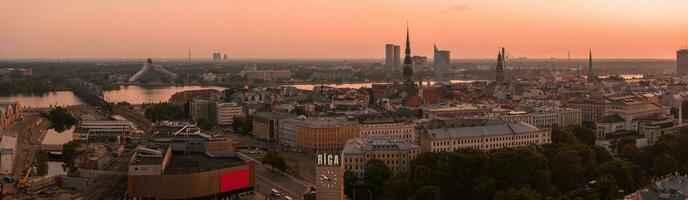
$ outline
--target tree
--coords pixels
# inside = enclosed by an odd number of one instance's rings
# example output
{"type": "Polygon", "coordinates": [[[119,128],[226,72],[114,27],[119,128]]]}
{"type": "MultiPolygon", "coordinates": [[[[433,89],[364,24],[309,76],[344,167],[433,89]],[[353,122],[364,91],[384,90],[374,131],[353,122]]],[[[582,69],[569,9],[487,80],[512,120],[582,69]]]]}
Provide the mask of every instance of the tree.
{"type": "Polygon", "coordinates": [[[551,184],[550,175],[550,171],[548,161],[544,156],[530,149],[524,148],[504,148],[492,151],[484,168],[484,174],[492,177],[495,183],[497,190],[501,190],[511,188],[519,188],[529,186],[538,190],[547,190],[551,184]]]}
{"type": "Polygon", "coordinates": [[[532,190],[527,188],[513,189],[515,188],[508,188],[510,189],[499,191],[497,192],[494,197],[495,200],[537,200],[541,199],[541,195],[535,191],[532,190]]]}
{"type": "Polygon", "coordinates": [[[353,172],[349,170],[346,170],[343,177],[344,183],[344,192],[347,197],[351,199],[353,199],[355,195],[354,196],[355,188],[353,187],[356,187],[358,183],[358,176],[353,172]]]}
{"type": "Polygon", "coordinates": [[[76,156],[76,152],[80,145],[77,141],[71,141],[62,145],[62,161],[65,168],[67,168],[70,172],[75,169],[76,166],[74,160],[75,162],[76,156]]]}
{"type": "Polygon", "coordinates": [[[614,160],[603,164],[599,166],[596,170],[597,177],[602,177],[606,175],[612,176],[617,183],[620,188],[626,191],[634,191],[640,186],[644,184],[643,172],[639,167],[627,161],[619,159],[614,159],[614,160]]]}
{"type": "Polygon", "coordinates": [[[437,186],[422,186],[416,191],[414,199],[419,200],[438,200],[442,199],[441,191],[439,187],[437,186]]]}
{"type": "Polygon", "coordinates": [[[197,123],[200,129],[205,130],[205,131],[212,130],[214,125],[213,126],[213,122],[206,118],[201,118],[197,123]]]}
{"type": "Polygon", "coordinates": [[[77,123],[77,121],[71,114],[68,110],[62,107],[58,106],[49,111],[48,115],[45,117],[52,122],[52,128],[58,132],[62,132],[66,130],[71,128],[73,125],[77,123]]]}
{"type": "Polygon", "coordinates": [[[41,176],[43,176],[47,174],[48,168],[47,161],[48,163],[48,153],[46,152],[40,152],[42,153],[38,153],[36,163],[36,175],[41,176]]]}
{"type": "Polygon", "coordinates": [[[592,187],[593,192],[599,199],[603,200],[607,200],[616,199],[618,189],[617,184],[613,176],[609,175],[605,175],[596,180],[592,187]]]}
{"type": "Polygon", "coordinates": [[[284,159],[279,152],[274,150],[269,150],[263,158],[262,160],[263,164],[266,164],[272,166],[272,169],[276,169],[280,171],[285,171],[288,167],[284,159]]]}
{"type": "Polygon", "coordinates": [[[678,168],[678,163],[676,159],[672,156],[668,154],[662,154],[654,159],[654,161],[653,165],[651,169],[651,173],[657,177],[666,175],[675,172],[678,168]]]}
{"type": "Polygon", "coordinates": [[[598,163],[602,163],[612,161],[612,157],[608,150],[603,147],[597,146],[593,146],[591,147],[595,153],[596,157],[596,162],[598,163]]]}
{"type": "Polygon", "coordinates": [[[596,138],[594,133],[591,129],[581,126],[575,126],[572,130],[577,140],[584,144],[592,146],[593,145],[595,145],[595,138],[596,138]]]}
{"type": "Polygon", "coordinates": [[[551,133],[552,143],[556,144],[565,143],[570,144],[574,144],[578,142],[574,135],[564,130],[557,126],[553,126],[552,129],[551,133]]]}
{"type": "Polygon", "coordinates": [[[552,183],[559,189],[564,192],[569,191],[576,189],[580,187],[584,184],[586,180],[584,175],[585,169],[582,161],[577,152],[573,150],[565,150],[556,154],[552,159],[550,163],[552,172],[552,183]]]}
{"type": "Polygon", "coordinates": [[[383,191],[385,182],[391,177],[392,173],[388,166],[381,160],[374,159],[368,161],[365,168],[364,180],[365,184],[372,194],[373,197],[379,197],[383,191]]]}
{"type": "Polygon", "coordinates": [[[174,104],[168,103],[161,103],[157,104],[146,106],[145,111],[145,116],[149,119],[153,121],[172,120],[180,120],[185,118],[185,112],[183,107],[174,104]]]}
{"type": "Polygon", "coordinates": [[[252,117],[248,116],[249,117],[235,117],[233,120],[232,124],[232,128],[235,133],[240,133],[245,135],[250,133],[252,130],[252,117]]]}

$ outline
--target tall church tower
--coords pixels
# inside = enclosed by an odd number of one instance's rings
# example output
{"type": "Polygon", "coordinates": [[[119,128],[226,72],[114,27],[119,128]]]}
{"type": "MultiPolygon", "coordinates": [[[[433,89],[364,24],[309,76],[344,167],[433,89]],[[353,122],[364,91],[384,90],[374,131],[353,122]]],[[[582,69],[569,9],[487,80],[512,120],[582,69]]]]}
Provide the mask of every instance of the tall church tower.
{"type": "Polygon", "coordinates": [[[592,65],[593,65],[592,62],[592,58],[591,49],[589,55],[588,71],[587,75],[588,77],[588,81],[593,81],[595,78],[595,76],[593,72],[592,65]]]}
{"type": "Polygon", "coordinates": [[[504,60],[502,53],[503,51],[502,49],[502,52],[499,52],[497,61],[496,72],[496,84],[499,85],[503,84],[504,74],[503,70],[504,71],[503,67],[504,63],[503,58],[504,60]]]}
{"type": "Polygon", "coordinates": [[[411,56],[410,42],[409,35],[409,29],[407,24],[407,33],[405,50],[405,54],[403,70],[403,77],[405,81],[412,81],[413,73],[412,64],[413,66],[413,60],[411,56]]]}

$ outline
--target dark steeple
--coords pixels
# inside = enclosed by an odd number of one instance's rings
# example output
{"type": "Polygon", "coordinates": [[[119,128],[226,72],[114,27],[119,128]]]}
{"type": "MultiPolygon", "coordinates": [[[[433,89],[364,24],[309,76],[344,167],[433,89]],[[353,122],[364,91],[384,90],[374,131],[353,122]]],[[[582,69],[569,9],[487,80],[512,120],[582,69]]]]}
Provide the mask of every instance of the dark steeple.
{"type": "Polygon", "coordinates": [[[592,58],[591,49],[589,55],[588,72],[588,80],[591,81],[595,78],[594,77],[592,66],[592,58]]]}
{"type": "Polygon", "coordinates": [[[504,76],[503,67],[504,62],[503,55],[502,56],[503,49],[502,52],[499,52],[498,55],[496,70],[496,83],[499,85],[503,83],[504,76]]]}
{"type": "Polygon", "coordinates": [[[405,54],[403,70],[403,76],[405,80],[411,80],[413,75],[413,71],[412,67],[413,61],[411,56],[410,41],[408,24],[407,26],[407,33],[405,50],[405,54]]]}

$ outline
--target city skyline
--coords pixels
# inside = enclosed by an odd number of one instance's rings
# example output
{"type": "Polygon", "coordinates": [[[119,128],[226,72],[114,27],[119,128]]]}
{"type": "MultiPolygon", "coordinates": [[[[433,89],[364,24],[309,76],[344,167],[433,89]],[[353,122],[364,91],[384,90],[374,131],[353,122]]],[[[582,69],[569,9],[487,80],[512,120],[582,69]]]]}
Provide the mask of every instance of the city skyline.
{"type": "Polygon", "coordinates": [[[542,2],[534,1],[510,1],[482,2],[470,0],[458,2],[385,1],[377,2],[329,2],[305,1],[299,5],[276,1],[260,2],[234,1],[230,2],[212,1],[197,2],[163,1],[130,2],[126,4],[113,1],[88,2],[84,1],[56,2],[1,2],[0,7],[7,8],[0,15],[4,19],[0,25],[6,28],[0,36],[0,58],[140,58],[144,57],[187,58],[190,49],[192,58],[210,58],[213,52],[226,52],[230,58],[384,58],[383,46],[388,43],[399,44],[404,42],[403,32],[407,20],[412,31],[414,55],[432,56],[434,43],[452,52],[454,59],[479,58],[493,58],[495,49],[504,46],[510,49],[510,57],[549,58],[566,58],[569,50],[572,58],[585,58],[590,47],[596,52],[596,58],[674,58],[676,50],[688,43],[682,36],[688,35],[688,22],[681,20],[685,15],[681,8],[688,6],[686,1],[632,1],[602,1],[592,0],[571,2],[561,1],[542,2]]]}

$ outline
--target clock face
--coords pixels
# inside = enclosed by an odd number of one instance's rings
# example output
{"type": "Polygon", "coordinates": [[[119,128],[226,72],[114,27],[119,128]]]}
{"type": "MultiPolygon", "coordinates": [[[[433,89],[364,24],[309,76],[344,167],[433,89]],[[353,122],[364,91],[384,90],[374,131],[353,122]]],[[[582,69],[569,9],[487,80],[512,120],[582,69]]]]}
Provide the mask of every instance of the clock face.
{"type": "Polygon", "coordinates": [[[325,188],[332,188],[337,183],[338,179],[337,174],[331,171],[324,171],[317,177],[320,185],[325,188]]]}

